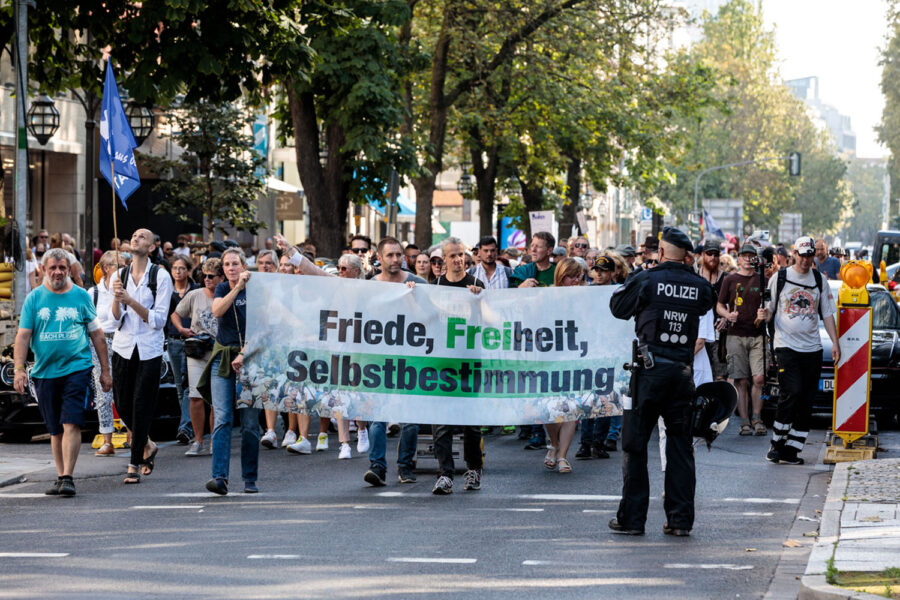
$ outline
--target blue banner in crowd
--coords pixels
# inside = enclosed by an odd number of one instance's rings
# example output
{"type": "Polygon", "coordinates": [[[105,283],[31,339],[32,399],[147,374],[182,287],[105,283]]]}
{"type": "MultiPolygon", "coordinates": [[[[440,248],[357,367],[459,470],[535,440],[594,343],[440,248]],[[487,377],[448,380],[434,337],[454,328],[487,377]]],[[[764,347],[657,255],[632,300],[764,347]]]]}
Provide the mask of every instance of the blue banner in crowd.
{"type": "Polygon", "coordinates": [[[114,188],[115,193],[127,210],[126,200],[140,185],[140,178],[133,152],[137,145],[122,105],[110,60],[108,61],[106,71],[101,111],[100,130],[101,141],[99,159],[101,173],[114,188]]]}

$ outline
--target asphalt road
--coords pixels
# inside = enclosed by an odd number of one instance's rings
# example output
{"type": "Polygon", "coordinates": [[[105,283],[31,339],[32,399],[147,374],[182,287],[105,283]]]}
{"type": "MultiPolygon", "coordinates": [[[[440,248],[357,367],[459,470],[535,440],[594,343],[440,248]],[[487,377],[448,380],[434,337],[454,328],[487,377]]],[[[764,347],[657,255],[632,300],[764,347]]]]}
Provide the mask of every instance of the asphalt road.
{"type": "MultiPolygon", "coordinates": [[[[691,538],[663,536],[662,483],[655,437],[651,444],[651,504],[645,537],[612,536],[605,523],[614,515],[621,484],[621,451],[608,460],[572,461],[574,472],[568,475],[543,470],[541,451],[524,451],[516,437],[487,436],[483,490],[463,493],[461,476],[452,496],[432,496],[434,473],[418,471],[418,483],[400,485],[392,461],[387,488],[371,488],[361,480],[369,462],[361,456],[339,462],[335,434],[329,451],[304,457],[261,449],[261,494],[214,496],[203,489],[209,475],[210,457],[184,458],[184,446],[162,445],[155,472],[134,487],[120,483],[128,457],[96,458],[86,444],[76,471],[76,498],[45,497],[42,492],[56,475],[52,468],[38,472],[28,482],[0,489],[0,598],[399,598],[429,596],[472,598],[552,597],[559,598],[763,598],[772,585],[782,553],[804,551],[783,546],[795,524],[817,529],[815,508],[821,508],[829,473],[814,466],[822,444],[807,445],[804,466],[773,466],[764,460],[768,437],[738,437],[734,421],[710,452],[697,446],[697,520],[691,538]]],[[[22,445],[0,445],[1,455],[48,459],[49,443],[35,441],[22,445]]],[[[231,484],[240,490],[238,443],[234,443],[231,484]]],[[[809,440],[822,441],[824,432],[814,430],[809,440]]],[[[394,444],[389,441],[389,461],[395,460],[394,444]]],[[[813,539],[800,537],[797,541],[808,548],[813,539]]]]}

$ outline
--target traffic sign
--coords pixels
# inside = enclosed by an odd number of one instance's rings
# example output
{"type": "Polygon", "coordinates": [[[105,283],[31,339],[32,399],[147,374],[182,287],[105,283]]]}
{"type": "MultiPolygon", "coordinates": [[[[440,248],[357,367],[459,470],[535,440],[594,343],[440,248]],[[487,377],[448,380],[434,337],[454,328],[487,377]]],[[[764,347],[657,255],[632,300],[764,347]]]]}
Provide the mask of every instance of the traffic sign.
{"type": "Polygon", "coordinates": [[[646,222],[652,220],[653,212],[651,208],[646,207],[641,210],[641,221],[646,222]]]}

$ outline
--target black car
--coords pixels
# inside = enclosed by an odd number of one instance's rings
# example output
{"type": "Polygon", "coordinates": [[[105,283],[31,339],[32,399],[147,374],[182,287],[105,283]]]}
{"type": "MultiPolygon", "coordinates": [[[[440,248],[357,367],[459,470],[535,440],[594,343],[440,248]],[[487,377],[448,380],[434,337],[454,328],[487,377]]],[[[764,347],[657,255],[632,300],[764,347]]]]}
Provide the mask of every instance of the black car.
{"type": "MultiPolygon", "coordinates": [[[[29,389],[24,395],[16,392],[13,385],[15,371],[10,348],[0,358],[0,436],[4,442],[27,442],[35,435],[46,433],[46,429],[36,401],[29,389]]],[[[161,367],[159,392],[156,410],[151,433],[154,438],[162,440],[174,438],[180,419],[180,411],[175,384],[167,353],[164,351],[161,367]]],[[[82,431],[85,438],[93,437],[99,427],[96,410],[90,408],[85,410],[85,425],[82,431]]],[[[89,398],[93,398],[93,390],[89,398]]]]}
{"type": "MultiPolygon", "coordinates": [[[[880,428],[895,427],[900,409],[900,395],[897,391],[900,387],[900,308],[892,296],[882,285],[869,284],[867,289],[873,311],[870,406],[870,417],[875,417],[880,428]]],[[[817,392],[814,399],[813,414],[831,415],[833,410],[834,366],[831,354],[831,341],[820,320],[819,329],[823,347],[823,364],[817,392]]],[[[769,424],[773,419],[778,396],[777,368],[769,369],[765,394],[765,419],[769,424]]],[[[836,298],[841,281],[828,281],[836,298]]]]}

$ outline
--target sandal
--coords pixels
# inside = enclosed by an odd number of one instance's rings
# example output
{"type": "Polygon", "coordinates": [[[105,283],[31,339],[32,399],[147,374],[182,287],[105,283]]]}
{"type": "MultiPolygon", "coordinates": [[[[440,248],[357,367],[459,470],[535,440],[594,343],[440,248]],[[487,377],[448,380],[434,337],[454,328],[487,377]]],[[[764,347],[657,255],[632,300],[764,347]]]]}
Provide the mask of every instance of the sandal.
{"type": "Polygon", "coordinates": [[[572,473],[572,468],[569,462],[566,458],[561,458],[557,460],[558,466],[558,473],[572,473]]]}
{"type": "Polygon", "coordinates": [[[125,484],[139,484],[141,481],[141,476],[140,472],[137,471],[133,472],[126,472],[123,482],[125,484]]]}
{"type": "Polygon", "coordinates": [[[148,476],[152,473],[155,466],[155,462],[154,461],[160,447],[157,445],[153,452],[149,456],[144,459],[142,466],[142,476],[148,476]]]}
{"type": "Polygon", "coordinates": [[[544,460],[544,464],[545,468],[552,471],[556,468],[557,462],[555,454],[556,454],[556,448],[552,446],[548,446],[548,451],[546,455],[544,460]]]}
{"type": "Polygon", "coordinates": [[[754,434],[753,430],[750,425],[751,424],[746,423],[742,423],[738,432],[740,436],[749,436],[754,434]]]}
{"type": "Polygon", "coordinates": [[[767,429],[764,423],[760,420],[756,420],[751,423],[753,428],[754,435],[759,436],[763,436],[767,434],[767,429]]]}
{"type": "Polygon", "coordinates": [[[113,444],[108,442],[104,442],[94,455],[102,457],[107,456],[115,456],[115,450],[113,444]]]}

